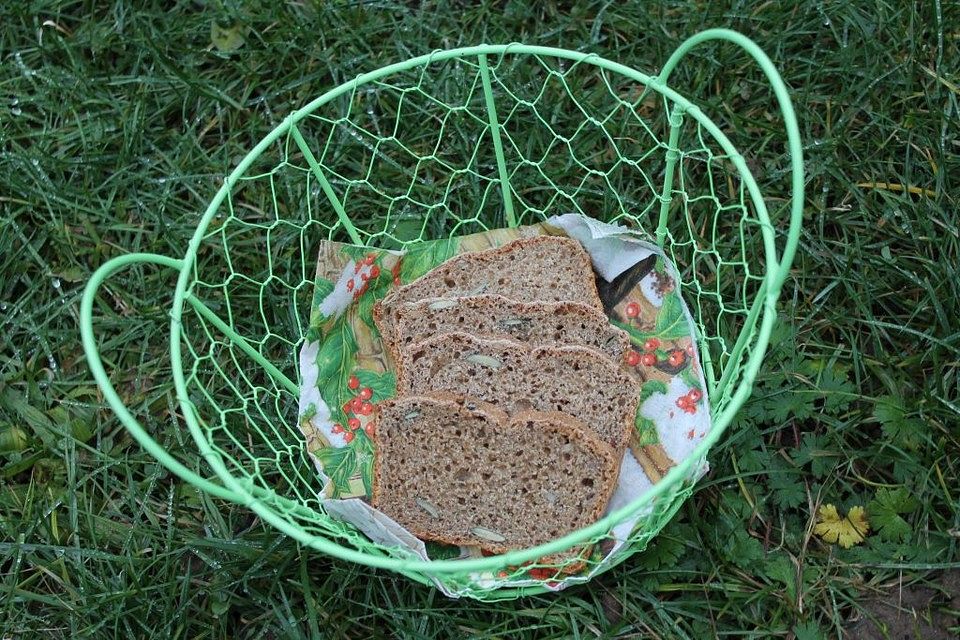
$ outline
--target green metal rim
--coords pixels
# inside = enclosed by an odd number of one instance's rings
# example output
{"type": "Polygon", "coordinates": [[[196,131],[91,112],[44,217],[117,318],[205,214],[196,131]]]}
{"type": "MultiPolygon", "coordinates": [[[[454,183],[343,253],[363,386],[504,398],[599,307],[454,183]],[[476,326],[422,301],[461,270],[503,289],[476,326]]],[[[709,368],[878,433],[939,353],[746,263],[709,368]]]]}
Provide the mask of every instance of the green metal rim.
{"type": "MultiPolygon", "coordinates": [[[[202,218],[182,260],[147,254],[134,254],[107,263],[96,272],[87,287],[81,310],[81,333],[90,366],[107,399],[124,424],[145,448],[173,471],[202,490],[248,506],[269,523],[306,546],[341,559],[409,574],[433,575],[493,570],[559,552],[609,530],[613,525],[633,515],[676,484],[684,481],[695,464],[699,464],[721,435],[751,391],[776,319],[775,303],[788,272],[798,242],[803,201],[803,169],[799,130],[786,87],[769,58],[751,40],[733,31],[718,29],[703,32],[685,41],[670,58],[659,76],[653,77],[595,55],[561,49],[516,44],[504,45],[485,45],[435,52],[382,68],[360,76],[329,91],[286,118],[245,156],[215,195],[202,218]],[[517,54],[557,57],[595,66],[624,75],[661,94],[704,127],[729,156],[743,181],[760,222],[767,268],[756,308],[762,316],[754,350],[745,366],[740,383],[723,412],[714,417],[713,429],[686,460],[671,470],[647,494],[589,526],[537,547],[479,559],[426,561],[418,558],[402,559],[375,555],[343,546],[330,539],[308,534],[284,519],[256,496],[252,487],[233,476],[207,440],[188,396],[182,364],[180,323],[197,254],[206,229],[221,204],[252,163],[281,136],[295,130],[295,124],[335,98],[366,83],[414,67],[458,57],[487,55],[504,56],[517,54]],[[202,455],[225,486],[218,486],[184,467],[153,441],[128,411],[112,387],[98,355],[92,328],[92,304],[98,286],[115,270],[133,262],[152,262],[180,270],[171,313],[170,347],[175,387],[188,427],[202,455]],[[739,45],[757,61],[772,84],[784,118],[791,161],[793,194],[789,229],[781,259],[777,259],[775,234],[757,182],[730,140],[698,107],[665,84],[668,77],[683,56],[696,45],[711,40],[724,40],[739,45]]],[[[543,588],[520,588],[517,593],[536,593],[543,588]]]]}

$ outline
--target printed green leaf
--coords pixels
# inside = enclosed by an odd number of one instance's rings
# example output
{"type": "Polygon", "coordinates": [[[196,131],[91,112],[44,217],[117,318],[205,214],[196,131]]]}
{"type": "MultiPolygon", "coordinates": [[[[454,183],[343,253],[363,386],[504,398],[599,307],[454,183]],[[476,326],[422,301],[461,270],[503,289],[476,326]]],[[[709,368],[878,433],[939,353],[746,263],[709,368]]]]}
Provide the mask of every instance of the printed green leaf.
{"type": "Polygon", "coordinates": [[[316,359],[321,396],[337,422],[342,422],[346,419],[342,411],[342,405],[346,398],[347,383],[354,367],[357,346],[352,327],[344,316],[339,319],[324,338],[316,359]]]}
{"type": "Polygon", "coordinates": [[[357,313],[360,319],[372,330],[374,335],[379,337],[379,331],[374,322],[372,313],[375,303],[386,295],[392,283],[392,279],[389,271],[385,272],[381,271],[379,277],[374,280],[369,288],[360,298],[357,304],[357,313]]]}
{"type": "Polygon", "coordinates": [[[656,393],[666,394],[668,391],[667,383],[659,380],[649,380],[642,385],[639,400],[641,406],[650,396],[656,393]]]}
{"type": "MultiPolygon", "coordinates": [[[[701,381],[694,371],[692,366],[688,366],[682,370],[678,374],[683,382],[692,389],[696,389],[702,392],[701,381]]],[[[690,362],[689,358],[687,362],[690,362]]]]}
{"type": "Polygon", "coordinates": [[[666,295],[659,310],[655,324],[655,334],[662,340],[678,339],[690,335],[690,328],[683,313],[682,304],[676,290],[666,295]]]}
{"type": "Polygon", "coordinates": [[[406,252],[401,263],[400,276],[401,282],[405,284],[419,277],[454,255],[458,246],[457,238],[451,238],[427,242],[415,245],[406,252]]]}
{"type": "Polygon", "coordinates": [[[355,472],[357,465],[357,454],[351,446],[337,448],[333,447],[324,448],[315,452],[322,465],[324,473],[329,477],[333,486],[333,498],[339,497],[349,484],[349,479],[355,472]]]}
{"type": "Polygon", "coordinates": [[[357,445],[359,465],[359,470],[364,487],[365,495],[372,496],[372,486],[373,472],[375,457],[375,451],[374,444],[365,432],[359,431],[356,433],[363,435],[353,441],[359,444],[357,445]]]}
{"type": "Polygon", "coordinates": [[[305,336],[308,341],[313,342],[317,341],[321,335],[322,325],[326,318],[320,311],[320,306],[323,301],[334,289],[334,283],[328,280],[321,278],[317,278],[315,283],[311,311],[309,326],[305,336]]]}
{"type": "Polygon", "coordinates": [[[393,397],[396,392],[396,379],[394,373],[390,372],[378,373],[366,370],[357,370],[355,373],[360,383],[361,388],[368,387],[372,390],[372,394],[371,402],[379,402],[393,397]]]}
{"type": "Polygon", "coordinates": [[[312,308],[316,309],[322,302],[334,289],[334,282],[317,276],[314,286],[314,291],[312,303],[312,308]]]}
{"type": "Polygon", "coordinates": [[[341,374],[344,369],[348,370],[352,367],[346,365],[352,364],[354,352],[358,349],[352,328],[345,318],[341,318],[333,326],[328,334],[324,337],[316,358],[319,379],[324,380],[341,374]]]}
{"type": "Polygon", "coordinates": [[[637,442],[642,446],[653,445],[659,443],[659,437],[657,432],[655,423],[651,420],[641,415],[640,416],[639,409],[635,419],[635,427],[637,431],[637,442]]]}
{"type": "Polygon", "coordinates": [[[355,261],[361,260],[371,253],[373,250],[369,247],[358,245],[343,245],[340,252],[355,261]]]}
{"type": "Polygon", "coordinates": [[[647,338],[655,336],[655,334],[638,331],[632,324],[620,321],[613,317],[610,317],[609,320],[612,325],[621,329],[628,333],[632,344],[637,345],[642,345],[647,338]]]}

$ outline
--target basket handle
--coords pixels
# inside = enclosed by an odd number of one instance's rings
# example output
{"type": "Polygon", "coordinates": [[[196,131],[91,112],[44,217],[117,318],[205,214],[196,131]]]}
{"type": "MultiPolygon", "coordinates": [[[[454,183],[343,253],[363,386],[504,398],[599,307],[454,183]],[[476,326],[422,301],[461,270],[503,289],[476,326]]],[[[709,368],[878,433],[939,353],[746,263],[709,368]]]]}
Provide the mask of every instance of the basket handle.
{"type": "Polygon", "coordinates": [[[774,64],[762,49],[744,34],[728,29],[719,28],[705,30],[690,37],[680,44],[667,60],[657,79],[659,83],[665,85],[671,73],[685,55],[697,45],[711,41],[726,41],[737,45],[747,52],[758,64],[772,87],[783,118],[787,136],[787,145],[791,158],[791,208],[789,229],[785,246],[779,261],[777,276],[774,280],[778,288],[785,280],[789,272],[798,245],[801,228],[804,199],[804,182],[803,153],[797,120],[787,87],[774,64]]]}
{"type": "Polygon", "coordinates": [[[183,268],[183,261],[158,254],[146,253],[133,253],[116,257],[106,262],[94,272],[85,288],[81,302],[80,325],[83,348],[90,368],[107,401],[124,426],[143,447],[169,470],[182,479],[202,490],[225,500],[241,503],[249,502],[241,496],[200,476],[173,457],[157,442],[147,432],[127,408],[113,386],[100,358],[93,330],[93,304],[100,287],[106,279],[121,269],[133,264],[155,264],[178,270],[183,268]]]}

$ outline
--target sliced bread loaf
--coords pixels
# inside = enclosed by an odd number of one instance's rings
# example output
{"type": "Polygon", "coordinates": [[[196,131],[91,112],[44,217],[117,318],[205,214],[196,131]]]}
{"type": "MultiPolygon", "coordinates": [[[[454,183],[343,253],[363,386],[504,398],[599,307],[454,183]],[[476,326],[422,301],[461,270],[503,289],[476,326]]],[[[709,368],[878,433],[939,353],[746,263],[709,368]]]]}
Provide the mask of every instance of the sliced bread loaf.
{"type": "Polygon", "coordinates": [[[398,308],[397,337],[396,348],[400,349],[438,334],[454,332],[462,332],[485,338],[511,338],[533,346],[546,346],[579,345],[591,347],[606,354],[618,362],[622,361],[630,345],[627,333],[611,325],[607,316],[593,307],[579,302],[519,302],[500,295],[480,295],[460,298],[435,298],[403,304],[398,308]]]}
{"type": "Polygon", "coordinates": [[[476,398],[493,404],[512,415],[524,410],[561,411],[581,422],[619,453],[624,451],[634,422],[641,384],[627,374],[618,364],[600,352],[581,346],[531,347],[510,339],[485,340],[465,333],[449,333],[435,336],[404,348],[398,354],[401,360],[398,370],[397,387],[398,396],[433,391],[443,391],[476,398]]]}
{"type": "Polygon", "coordinates": [[[523,301],[570,301],[583,303],[602,311],[589,256],[578,242],[569,238],[556,236],[537,236],[519,239],[497,248],[455,256],[418,279],[388,294],[374,306],[373,316],[382,337],[390,350],[394,347],[397,316],[403,304],[428,298],[469,296],[485,293],[495,293],[523,301]]]}
{"type": "MultiPolygon", "coordinates": [[[[590,524],[602,516],[617,482],[621,458],[596,436],[568,416],[558,413],[521,412],[510,418],[496,407],[476,400],[441,393],[396,398],[378,404],[376,419],[376,456],[371,504],[420,538],[458,545],[475,545],[496,553],[538,545],[590,524]]],[[[569,554],[542,559],[549,564],[571,558],[569,554]]]]}

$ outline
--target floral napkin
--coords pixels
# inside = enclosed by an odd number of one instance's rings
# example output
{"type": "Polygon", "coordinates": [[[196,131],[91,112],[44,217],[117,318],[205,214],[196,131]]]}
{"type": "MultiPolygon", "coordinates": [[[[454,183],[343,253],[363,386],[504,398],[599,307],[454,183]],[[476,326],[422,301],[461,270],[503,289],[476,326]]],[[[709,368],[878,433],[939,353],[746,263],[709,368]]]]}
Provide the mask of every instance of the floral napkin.
{"type": "MultiPolygon", "coordinates": [[[[301,387],[299,423],[308,449],[320,475],[317,486],[329,515],[351,522],[378,544],[406,547],[423,558],[477,556],[480,550],[423,543],[395,522],[368,505],[376,450],[374,406],[395,395],[395,378],[372,317],[373,304],[393,289],[417,278],[454,255],[499,246],[518,238],[542,234],[567,235],[579,241],[591,256],[601,299],[611,322],[629,333],[634,348],[626,354],[624,366],[642,382],[641,399],[629,450],[625,454],[619,482],[608,509],[613,510],[630,503],[662,478],[666,471],[689,454],[710,429],[711,420],[695,339],[695,326],[678,290],[676,269],[657,247],[623,228],[569,213],[540,224],[420,243],[403,253],[325,242],[319,252],[310,327],[300,354],[301,387]]],[[[553,590],[587,579],[621,551],[636,525],[637,518],[618,524],[611,532],[612,544],[595,546],[585,570],[548,584],[553,590]]],[[[542,579],[536,569],[528,576],[474,575],[477,584],[518,586],[542,579]]],[[[706,471],[705,460],[694,466],[696,476],[706,471]]],[[[439,584],[448,595],[458,595],[439,584]]]]}

